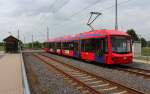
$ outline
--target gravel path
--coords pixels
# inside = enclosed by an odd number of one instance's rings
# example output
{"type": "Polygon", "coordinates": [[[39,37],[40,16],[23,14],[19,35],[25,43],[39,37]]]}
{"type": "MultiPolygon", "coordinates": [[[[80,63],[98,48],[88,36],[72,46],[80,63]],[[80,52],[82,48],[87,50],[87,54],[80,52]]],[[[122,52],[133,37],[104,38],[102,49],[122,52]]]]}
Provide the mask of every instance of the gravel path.
{"type": "Polygon", "coordinates": [[[4,57],[5,54],[0,54],[0,59],[4,57]]]}
{"type": "Polygon", "coordinates": [[[142,63],[135,62],[131,64],[127,64],[126,66],[131,66],[132,67],[139,68],[143,69],[150,70],[150,64],[142,63]]]}
{"type": "MultiPolygon", "coordinates": [[[[31,89],[32,93],[33,94],[81,94],[80,91],[79,91],[72,86],[64,80],[58,76],[56,76],[55,72],[45,64],[40,62],[39,60],[32,56],[30,55],[32,54],[27,53],[29,54],[24,54],[25,58],[24,57],[25,63],[27,66],[28,67],[30,65],[32,69],[33,72],[35,73],[38,80],[40,84],[40,86],[36,86],[38,84],[35,84],[34,88],[33,85],[31,89]],[[40,91],[41,89],[42,91],[42,92],[40,91]]],[[[29,86],[31,87],[31,85],[29,86]]]]}
{"type": "Polygon", "coordinates": [[[50,54],[45,53],[45,54],[50,56],[53,57],[58,58],[58,59],[68,63],[72,64],[81,68],[84,68],[86,70],[94,73],[108,79],[122,84],[123,85],[127,86],[131,88],[133,88],[140,91],[144,92],[146,94],[150,94],[150,79],[145,79],[142,77],[137,77],[136,75],[130,74],[125,72],[112,69],[102,67],[101,65],[89,64],[91,63],[79,61],[74,59],[68,58],[63,57],[50,54]]]}

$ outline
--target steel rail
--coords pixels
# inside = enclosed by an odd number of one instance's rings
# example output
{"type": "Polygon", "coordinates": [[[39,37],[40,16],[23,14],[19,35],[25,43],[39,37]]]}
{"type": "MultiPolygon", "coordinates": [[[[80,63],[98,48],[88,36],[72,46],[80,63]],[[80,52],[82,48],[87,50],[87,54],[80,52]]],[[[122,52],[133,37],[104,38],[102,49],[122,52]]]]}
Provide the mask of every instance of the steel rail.
{"type": "Polygon", "coordinates": [[[127,86],[122,85],[118,83],[116,83],[114,82],[99,76],[97,76],[97,75],[90,72],[88,72],[84,70],[74,66],[67,63],[64,63],[64,62],[53,58],[42,54],[39,54],[50,59],[58,63],[60,63],[73,69],[87,74],[91,75],[91,76],[96,78],[97,79],[101,79],[99,80],[103,79],[101,80],[111,83],[111,85],[116,86],[117,86],[121,89],[129,91],[131,94],[145,94],[143,92],[135,90],[135,89],[127,87],[127,86]]]}
{"type": "Polygon", "coordinates": [[[39,59],[53,68],[63,74],[68,78],[69,78],[78,83],[78,85],[82,86],[82,87],[86,89],[84,90],[88,90],[93,94],[101,94],[101,93],[87,85],[81,81],[68,74],[60,69],[49,63],[45,60],[39,56],[37,55],[33,55],[39,59]]]}
{"type": "Polygon", "coordinates": [[[121,71],[123,71],[131,73],[142,76],[145,78],[150,79],[150,70],[146,70],[138,68],[129,67],[127,66],[123,66],[126,68],[119,67],[115,68],[121,71]]]}

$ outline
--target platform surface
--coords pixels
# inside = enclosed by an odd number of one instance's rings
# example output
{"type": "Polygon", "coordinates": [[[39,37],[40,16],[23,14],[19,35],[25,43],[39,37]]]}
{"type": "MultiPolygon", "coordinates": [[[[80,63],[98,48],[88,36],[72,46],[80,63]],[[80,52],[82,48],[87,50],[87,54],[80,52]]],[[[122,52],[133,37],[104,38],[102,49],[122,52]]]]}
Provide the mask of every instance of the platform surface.
{"type": "Polygon", "coordinates": [[[134,62],[143,63],[150,64],[150,61],[146,60],[134,59],[133,60],[134,62]]]}
{"type": "Polygon", "coordinates": [[[0,57],[0,94],[23,94],[22,76],[21,73],[21,61],[20,54],[4,54],[4,57],[3,55],[1,59],[0,57]]]}

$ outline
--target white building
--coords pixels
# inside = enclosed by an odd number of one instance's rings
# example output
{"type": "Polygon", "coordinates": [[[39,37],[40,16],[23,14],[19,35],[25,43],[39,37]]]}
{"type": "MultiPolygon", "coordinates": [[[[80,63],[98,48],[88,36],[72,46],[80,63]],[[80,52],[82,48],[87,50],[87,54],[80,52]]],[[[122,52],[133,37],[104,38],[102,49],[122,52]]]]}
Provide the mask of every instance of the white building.
{"type": "Polygon", "coordinates": [[[134,41],[133,45],[132,46],[133,56],[136,57],[141,56],[141,42],[139,41],[134,41]]]}

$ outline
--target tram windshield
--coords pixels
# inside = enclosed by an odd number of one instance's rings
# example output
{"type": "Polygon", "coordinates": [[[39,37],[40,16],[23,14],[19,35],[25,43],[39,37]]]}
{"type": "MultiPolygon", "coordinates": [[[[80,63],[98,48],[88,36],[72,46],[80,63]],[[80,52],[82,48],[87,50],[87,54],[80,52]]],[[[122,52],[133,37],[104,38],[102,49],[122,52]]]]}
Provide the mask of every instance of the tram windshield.
{"type": "Polygon", "coordinates": [[[127,53],[131,52],[131,41],[130,37],[124,36],[111,36],[112,47],[112,51],[115,53],[127,53]]]}

